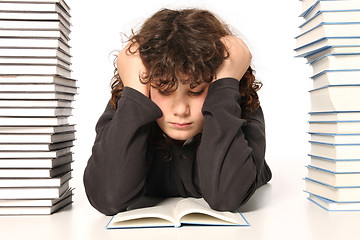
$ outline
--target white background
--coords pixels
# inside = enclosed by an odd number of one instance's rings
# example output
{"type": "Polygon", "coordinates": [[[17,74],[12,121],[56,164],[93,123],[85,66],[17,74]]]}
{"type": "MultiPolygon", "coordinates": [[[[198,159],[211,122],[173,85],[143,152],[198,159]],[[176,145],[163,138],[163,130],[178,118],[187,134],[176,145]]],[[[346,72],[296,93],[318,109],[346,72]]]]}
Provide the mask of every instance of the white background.
{"type": "Polygon", "coordinates": [[[139,27],[144,20],[163,7],[172,8],[196,7],[210,10],[239,33],[246,41],[251,49],[253,56],[253,66],[256,71],[256,77],[263,82],[263,88],[259,91],[260,99],[265,116],[267,136],[267,149],[266,158],[269,164],[279,166],[278,161],[294,161],[294,166],[304,166],[308,159],[307,155],[309,146],[307,131],[308,112],[310,108],[310,103],[308,91],[311,87],[311,69],[303,58],[294,58],[295,37],[299,32],[298,27],[304,20],[299,17],[301,10],[301,2],[286,0],[236,0],[224,0],[192,1],[188,0],[176,1],[147,1],[143,0],[131,1],[119,1],[115,0],[93,1],[65,0],[71,8],[72,22],[71,46],[73,78],[78,80],[79,93],[74,104],[75,109],[72,122],[77,124],[76,145],[73,149],[75,161],[73,165],[75,181],[81,181],[84,168],[91,153],[91,149],[95,136],[95,126],[110,97],[110,83],[113,72],[113,55],[112,51],[121,49],[123,45],[121,33],[130,34],[131,29],[139,27]]]}
{"type": "Polygon", "coordinates": [[[305,59],[294,58],[295,37],[299,32],[297,27],[304,21],[298,17],[301,11],[301,2],[297,0],[211,0],[195,1],[183,0],[181,5],[176,4],[177,1],[130,1],[112,0],[96,1],[66,0],[72,9],[72,31],[71,37],[73,78],[78,79],[79,92],[74,103],[75,110],[72,122],[77,124],[76,145],[73,149],[75,161],[73,165],[74,173],[74,181],[70,185],[76,188],[72,206],[50,216],[21,216],[0,218],[1,239],[143,239],[145,235],[147,239],[236,239],[240,236],[244,239],[280,239],[315,239],[356,239],[359,235],[359,216],[356,212],[330,213],[311,203],[306,198],[302,178],[306,176],[307,155],[309,148],[307,129],[308,113],[310,106],[308,91],[311,87],[311,68],[305,64],[305,59]],[[216,228],[138,229],[123,231],[109,231],[104,228],[110,218],[98,212],[87,201],[82,183],[82,175],[91,151],[95,135],[95,125],[110,97],[110,82],[113,72],[111,52],[122,48],[120,33],[129,33],[131,28],[139,25],[148,17],[163,7],[191,7],[208,8],[245,36],[253,55],[253,65],[257,72],[256,77],[265,84],[259,93],[265,116],[267,135],[267,161],[273,173],[273,178],[270,183],[257,190],[253,197],[240,209],[252,226],[244,228],[216,228]]]}

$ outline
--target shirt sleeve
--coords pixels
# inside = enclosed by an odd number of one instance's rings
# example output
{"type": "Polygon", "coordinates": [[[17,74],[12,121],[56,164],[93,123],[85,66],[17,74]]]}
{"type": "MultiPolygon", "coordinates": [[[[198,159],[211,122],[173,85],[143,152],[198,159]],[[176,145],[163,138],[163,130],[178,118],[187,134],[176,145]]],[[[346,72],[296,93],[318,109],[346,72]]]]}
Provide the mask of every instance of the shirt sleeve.
{"type": "Polygon", "coordinates": [[[223,211],[235,211],[248,200],[258,187],[269,181],[271,177],[271,173],[265,161],[265,127],[263,114],[261,108],[257,109],[247,120],[243,119],[240,105],[239,82],[235,79],[229,78],[225,78],[216,81],[210,85],[207,97],[204,103],[202,110],[204,117],[204,127],[201,142],[198,149],[196,161],[197,161],[198,180],[199,190],[204,198],[213,209],[223,211]]]}
{"type": "Polygon", "coordinates": [[[88,161],[83,178],[86,193],[90,203],[99,211],[107,215],[112,215],[124,210],[137,199],[143,195],[145,187],[146,171],[146,159],[147,141],[149,124],[163,115],[158,106],[148,98],[134,89],[125,87],[121,97],[118,102],[116,111],[109,103],[99,120],[96,126],[96,138],[92,150],[92,154],[88,161]]]}

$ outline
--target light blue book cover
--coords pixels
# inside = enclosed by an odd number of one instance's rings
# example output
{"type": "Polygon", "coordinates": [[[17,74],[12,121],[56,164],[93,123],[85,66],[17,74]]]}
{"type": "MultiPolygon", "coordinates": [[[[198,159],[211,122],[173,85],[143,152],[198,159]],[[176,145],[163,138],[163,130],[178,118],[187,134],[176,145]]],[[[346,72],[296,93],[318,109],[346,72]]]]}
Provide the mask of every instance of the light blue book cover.
{"type": "Polygon", "coordinates": [[[338,162],[353,161],[360,161],[360,155],[359,158],[355,159],[336,159],[324,157],[316,155],[310,154],[308,154],[308,156],[316,158],[323,160],[332,161],[332,162],[336,162],[340,161],[338,162]]]}
{"type": "Polygon", "coordinates": [[[317,45],[314,49],[308,50],[297,55],[294,57],[307,57],[314,54],[327,50],[334,47],[360,47],[360,37],[322,37],[320,38],[302,46],[295,48],[294,51],[299,51],[299,50],[303,51],[305,47],[306,48],[311,47],[317,45]],[[334,42],[331,41],[336,41],[334,42]]]}
{"type": "MultiPolygon", "coordinates": [[[[298,16],[301,17],[305,18],[312,12],[313,12],[317,5],[322,1],[339,1],[337,0],[317,0],[316,2],[307,9],[301,14],[298,16]]],[[[334,11],[342,11],[355,10],[355,9],[341,9],[337,10],[331,10],[334,11]]],[[[356,11],[357,10],[358,10],[357,8],[356,11]]],[[[317,14],[316,12],[315,14],[317,14]]]]}
{"type": "MultiPolygon", "coordinates": [[[[308,168],[317,170],[332,174],[352,174],[356,173],[356,174],[360,173],[360,172],[335,172],[324,169],[310,165],[305,166],[308,168]]],[[[360,182],[359,185],[360,187],[360,182]]]]}
{"type": "MultiPolygon", "coordinates": [[[[360,69],[340,69],[338,70],[325,70],[317,74],[310,77],[310,78],[314,80],[319,77],[323,75],[324,74],[332,72],[359,72],[360,74],[360,69]]],[[[360,48],[360,45],[359,46],[360,48]]]]}
{"type": "MultiPolygon", "coordinates": [[[[295,39],[296,39],[322,26],[331,25],[336,25],[340,27],[342,26],[340,25],[352,25],[357,28],[360,27],[360,22],[322,22],[312,28],[302,33],[295,37],[295,39]]],[[[352,35],[354,36],[345,36],[350,38],[355,37],[359,37],[356,35],[352,35]]],[[[332,37],[334,37],[333,35],[332,37]]],[[[339,35],[338,37],[340,37],[339,35]]]]}
{"type": "Polygon", "coordinates": [[[334,212],[353,211],[360,211],[360,202],[341,202],[335,201],[313,194],[306,191],[303,191],[309,193],[309,197],[307,199],[316,205],[327,211],[334,212]]]}
{"type": "Polygon", "coordinates": [[[360,84],[340,84],[338,85],[327,85],[317,88],[309,90],[308,92],[311,92],[327,88],[336,87],[349,87],[347,86],[356,87],[360,87],[360,84]]]}
{"type": "MultiPolygon", "coordinates": [[[[317,17],[323,13],[327,13],[331,12],[329,13],[344,12],[359,12],[360,15],[360,9],[352,9],[350,10],[320,10],[316,13],[312,17],[307,20],[302,24],[298,27],[300,28],[304,26],[312,21],[317,17]]],[[[350,22],[343,22],[346,23],[352,23],[350,22]]],[[[326,23],[325,21],[324,23],[326,23]]]]}

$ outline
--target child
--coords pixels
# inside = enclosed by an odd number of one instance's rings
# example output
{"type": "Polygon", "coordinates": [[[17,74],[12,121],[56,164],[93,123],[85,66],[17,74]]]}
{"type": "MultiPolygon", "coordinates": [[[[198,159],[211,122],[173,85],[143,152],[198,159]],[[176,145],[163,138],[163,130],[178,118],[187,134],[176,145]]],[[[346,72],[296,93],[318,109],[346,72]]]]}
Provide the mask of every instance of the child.
{"type": "Polygon", "coordinates": [[[213,209],[221,211],[235,211],[251,197],[255,190],[271,179],[271,172],[264,159],[265,151],[265,129],[263,115],[256,92],[262,85],[255,81],[250,65],[251,55],[243,41],[231,34],[228,28],[209,12],[197,9],[172,10],[164,9],[156,13],[145,22],[139,31],[130,38],[129,43],[117,56],[115,73],[112,84],[112,97],[96,126],[96,139],[84,175],[84,184],[88,199],[95,208],[106,215],[112,215],[124,210],[144,195],[167,197],[203,197],[213,209]]]}

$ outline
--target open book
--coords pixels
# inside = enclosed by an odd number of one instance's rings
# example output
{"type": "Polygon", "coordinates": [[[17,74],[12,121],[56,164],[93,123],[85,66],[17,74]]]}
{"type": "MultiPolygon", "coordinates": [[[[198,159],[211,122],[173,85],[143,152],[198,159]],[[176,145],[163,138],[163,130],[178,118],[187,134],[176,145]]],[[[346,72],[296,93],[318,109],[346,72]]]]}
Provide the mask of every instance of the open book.
{"type": "Polygon", "coordinates": [[[239,226],[249,226],[249,224],[240,212],[232,213],[234,212],[220,212],[211,209],[204,199],[186,198],[168,198],[154,205],[156,206],[135,209],[119,213],[113,216],[106,227],[107,229],[126,228],[136,228],[159,227],[179,227],[183,225],[198,225],[239,226]]]}

